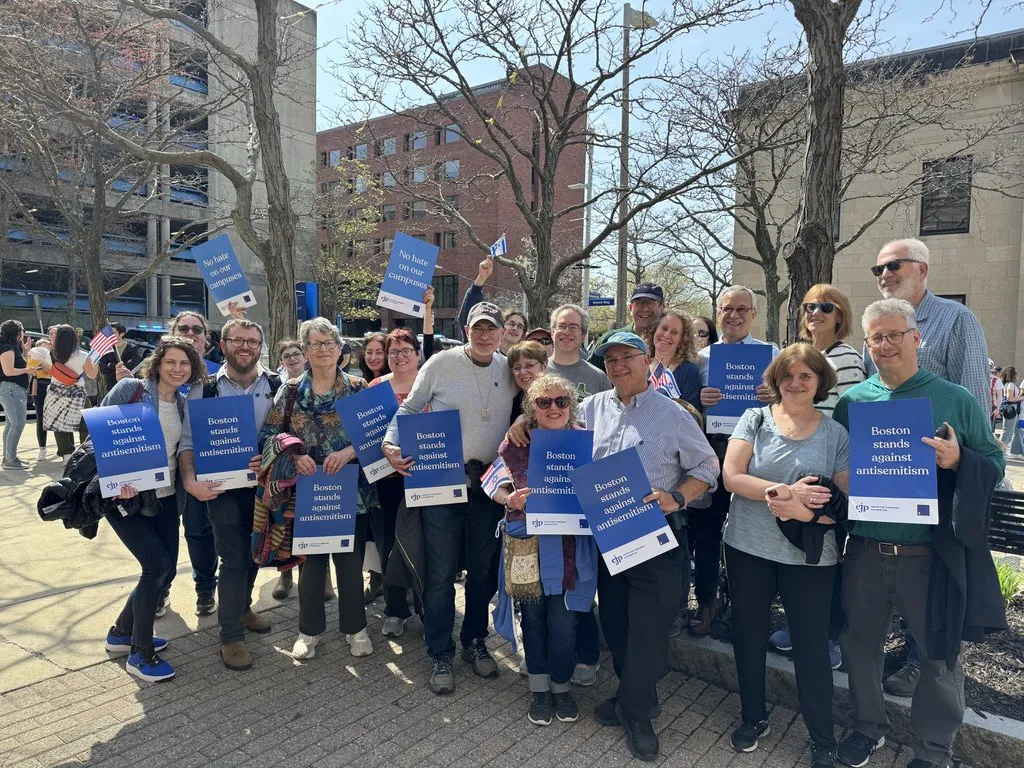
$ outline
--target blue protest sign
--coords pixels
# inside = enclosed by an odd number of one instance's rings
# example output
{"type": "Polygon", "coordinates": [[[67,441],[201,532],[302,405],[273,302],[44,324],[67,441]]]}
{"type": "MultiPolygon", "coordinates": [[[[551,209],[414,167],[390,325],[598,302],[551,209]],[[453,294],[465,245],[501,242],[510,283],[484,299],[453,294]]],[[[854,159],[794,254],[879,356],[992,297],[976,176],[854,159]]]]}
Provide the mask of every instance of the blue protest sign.
{"type": "Polygon", "coordinates": [[[256,304],[256,299],[244,274],[227,234],[222,234],[190,249],[196,264],[220,312],[225,316],[229,315],[228,304],[233,301],[240,307],[249,307],[256,304]]]}
{"type": "Polygon", "coordinates": [[[248,465],[251,458],[259,453],[253,397],[241,395],[198,399],[189,401],[189,416],[192,433],[196,476],[199,481],[221,481],[221,490],[255,486],[257,482],[256,474],[250,471],[248,465]]]}
{"type": "Polygon", "coordinates": [[[591,462],[593,455],[593,432],[589,430],[573,430],[534,429],[531,434],[529,461],[527,471],[527,484],[531,491],[526,503],[526,522],[530,534],[591,535],[589,524],[574,491],[570,474],[573,470],[591,462]]]}
{"type": "Polygon", "coordinates": [[[372,386],[356,394],[337,400],[335,406],[343,426],[355,449],[366,479],[372,483],[395,472],[381,450],[385,432],[399,406],[390,382],[386,381],[378,385],[372,386]]]}
{"type": "MultiPolygon", "coordinates": [[[[125,404],[84,409],[82,413],[92,439],[102,498],[110,498],[119,495],[122,486],[129,485],[140,491],[170,486],[170,473],[163,432],[156,412],[150,403],[125,404]]],[[[173,403],[163,407],[175,407],[173,403]]]]}
{"type": "Polygon", "coordinates": [[[297,475],[292,552],[297,555],[303,555],[350,552],[355,549],[358,483],[358,465],[349,462],[335,474],[326,474],[320,466],[313,475],[297,475]]]}
{"type": "Polygon", "coordinates": [[[767,344],[716,344],[711,346],[708,373],[708,386],[719,389],[723,398],[714,406],[709,407],[706,412],[706,433],[711,434],[722,434],[731,435],[740,418],[747,409],[763,405],[756,397],[756,387],[763,383],[764,372],[772,360],[773,348],[767,344]]]}
{"type": "Polygon", "coordinates": [[[394,244],[376,302],[378,306],[396,310],[410,316],[422,318],[424,313],[422,299],[425,291],[430,287],[438,256],[439,248],[434,245],[399,232],[395,236],[394,244]]]}
{"type": "Polygon", "coordinates": [[[644,503],[642,499],[653,491],[636,448],[630,448],[598,460],[572,471],[571,476],[575,490],[609,572],[615,574],[653,558],[678,546],[678,542],[658,505],[644,503]]]}
{"type": "Polygon", "coordinates": [[[876,402],[854,403],[849,404],[850,469],[849,520],[920,524],[938,524],[936,450],[922,442],[922,438],[935,436],[930,398],[920,398],[876,402]]]}
{"type": "Polygon", "coordinates": [[[412,476],[405,479],[405,498],[407,506],[411,507],[468,502],[468,497],[464,465],[460,415],[458,410],[445,410],[426,413],[397,416],[402,456],[414,458],[415,462],[410,471],[412,476]]]}

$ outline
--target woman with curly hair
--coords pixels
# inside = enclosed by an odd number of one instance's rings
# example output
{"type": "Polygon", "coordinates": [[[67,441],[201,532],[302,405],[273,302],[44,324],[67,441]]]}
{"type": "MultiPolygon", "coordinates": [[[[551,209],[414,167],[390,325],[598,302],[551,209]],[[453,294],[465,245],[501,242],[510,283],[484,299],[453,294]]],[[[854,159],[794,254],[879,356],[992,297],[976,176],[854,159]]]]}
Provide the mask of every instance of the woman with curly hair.
{"type": "Polygon", "coordinates": [[[660,364],[673,375],[681,398],[700,410],[700,379],[699,370],[696,364],[697,350],[694,337],[692,320],[685,314],[673,309],[667,309],[653,329],[645,334],[645,341],[651,352],[651,369],[652,373],[660,364]]]}

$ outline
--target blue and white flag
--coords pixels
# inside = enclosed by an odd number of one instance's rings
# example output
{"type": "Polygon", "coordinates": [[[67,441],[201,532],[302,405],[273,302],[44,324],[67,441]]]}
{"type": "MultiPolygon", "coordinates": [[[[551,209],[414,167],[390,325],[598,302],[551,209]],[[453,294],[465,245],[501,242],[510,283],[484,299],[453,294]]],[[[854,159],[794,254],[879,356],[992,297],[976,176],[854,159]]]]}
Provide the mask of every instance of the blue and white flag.
{"type": "Polygon", "coordinates": [[[490,247],[490,254],[492,258],[498,256],[503,256],[507,254],[507,244],[504,232],[501,237],[490,247]]]}
{"type": "Polygon", "coordinates": [[[672,398],[681,399],[681,394],[673,373],[666,368],[663,364],[659,362],[656,368],[649,374],[649,380],[652,386],[672,398]]]}

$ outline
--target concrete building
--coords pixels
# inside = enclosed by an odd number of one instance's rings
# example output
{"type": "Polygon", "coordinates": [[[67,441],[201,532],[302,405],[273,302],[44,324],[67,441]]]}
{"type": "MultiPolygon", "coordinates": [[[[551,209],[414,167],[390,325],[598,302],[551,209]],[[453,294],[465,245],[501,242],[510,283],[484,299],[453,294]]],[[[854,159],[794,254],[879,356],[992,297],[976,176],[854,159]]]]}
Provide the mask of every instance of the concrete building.
{"type": "MultiPolygon", "coordinates": [[[[158,254],[170,248],[173,254],[158,267],[156,273],[110,303],[109,318],[152,337],[165,327],[167,319],[183,309],[204,313],[216,329],[223,322],[187,249],[173,250],[185,237],[195,237],[193,244],[204,241],[207,232],[224,225],[259,302],[247,314],[252,319],[267,324],[267,281],[261,264],[236,234],[228,219],[234,202],[234,188],[221,174],[201,166],[159,166],[155,178],[138,188],[140,206],[126,220],[103,236],[102,264],[108,291],[146,268],[158,254]]],[[[161,24],[160,53],[169,59],[172,75],[144,101],[123,104],[111,118],[111,126],[137,122],[174,132],[189,124],[177,140],[190,149],[209,149],[243,170],[247,161],[249,127],[244,105],[225,96],[236,86],[227,77],[230,67],[221,65],[191,30],[180,24],[161,24]]],[[[2,317],[15,317],[32,329],[69,320],[70,295],[74,292],[75,320],[88,329],[92,326],[83,277],[77,276],[74,291],[68,287],[75,266],[55,243],[68,237],[56,204],[44,196],[30,197],[31,174],[14,154],[2,159],[0,168],[15,177],[37,209],[35,217],[49,232],[33,231],[8,218],[6,242],[0,243],[2,317]]],[[[286,167],[300,216],[297,278],[306,274],[314,240],[312,209],[314,186],[316,75],[316,14],[294,0],[280,0],[280,27],[287,30],[289,56],[278,91],[286,167]]],[[[206,26],[216,37],[252,61],[256,56],[255,10],[249,0],[226,0],[208,5],[206,0],[176,0],[178,10],[206,26]]],[[[258,213],[266,209],[265,187],[256,185],[253,208],[258,213]]],[[[130,188],[132,179],[114,181],[113,192],[130,188]]],[[[265,221],[256,221],[257,229],[265,229],[265,221]]]]}
{"type": "MultiPolygon", "coordinates": [[[[488,136],[460,94],[445,97],[445,104],[459,119],[456,125],[431,106],[317,133],[317,176],[322,206],[346,209],[358,198],[361,180],[347,177],[348,160],[365,164],[376,180],[380,195],[372,232],[358,240],[338,242],[323,219],[316,238],[320,249],[338,248],[351,263],[386,264],[397,230],[440,246],[438,265],[433,281],[435,292],[435,332],[460,339],[456,318],[464,293],[476,277],[478,264],[487,253],[468,237],[466,227],[438,210],[442,199],[456,206],[482,242],[489,246],[505,233],[510,259],[519,256],[532,235],[508,182],[495,163],[474,146],[478,138],[488,136]]],[[[540,151],[535,118],[536,102],[525,89],[513,87],[504,79],[477,86],[473,91],[482,107],[495,114],[501,99],[503,125],[520,140],[540,151]]],[[[566,148],[561,155],[554,184],[556,208],[582,203],[586,161],[583,144],[566,148]]],[[[498,264],[484,291],[487,298],[506,308],[523,308],[522,290],[515,272],[498,264]]],[[[343,322],[345,334],[360,334],[368,330],[406,325],[419,329],[422,322],[388,310],[381,310],[379,320],[343,322]]],[[[512,150],[517,176],[534,211],[540,203],[540,181],[527,159],[512,150]]],[[[556,225],[555,248],[572,247],[583,240],[583,218],[556,225]]],[[[581,273],[577,269],[563,276],[564,287],[578,302],[581,273]]]]}
{"type": "MultiPolygon", "coordinates": [[[[888,210],[851,245],[837,255],[832,282],[850,295],[855,316],[853,344],[861,344],[860,316],[867,305],[881,297],[870,268],[883,244],[896,238],[917,237],[929,246],[931,263],[928,286],[935,294],[964,302],[979,319],[985,331],[990,356],[1001,364],[1024,363],[1024,201],[1024,181],[1018,155],[1001,162],[995,148],[1011,140],[1005,133],[1001,139],[987,138],[963,153],[955,148],[963,145],[964,126],[982,126],[998,113],[1020,112],[1024,106],[1024,29],[903,54],[902,60],[924,59],[931,71],[921,88],[935,87],[953,70],[975,94],[971,108],[956,117],[956,124],[928,125],[916,129],[901,143],[903,155],[886,164],[902,170],[885,178],[868,174],[856,177],[840,206],[837,243],[856,231],[881,209],[883,191],[921,176],[925,178],[913,196],[888,210]],[[938,183],[928,183],[932,172],[938,183]]],[[[763,289],[764,273],[757,265],[737,259],[733,264],[733,282],[763,289]]],[[[756,253],[751,237],[738,225],[734,232],[734,246],[739,252],[756,253]]],[[[754,335],[764,332],[764,313],[756,319],[754,335]]],[[[795,166],[789,190],[796,190],[800,168],[795,166]]],[[[1018,125],[1007,133],[1020,139],[1024,127],[1018,125]]],[[[780,327],[784,328],[786,310],[783,306],[780,327]]],[[[773,211],[774,218],[785,212],[773,211]]]]}

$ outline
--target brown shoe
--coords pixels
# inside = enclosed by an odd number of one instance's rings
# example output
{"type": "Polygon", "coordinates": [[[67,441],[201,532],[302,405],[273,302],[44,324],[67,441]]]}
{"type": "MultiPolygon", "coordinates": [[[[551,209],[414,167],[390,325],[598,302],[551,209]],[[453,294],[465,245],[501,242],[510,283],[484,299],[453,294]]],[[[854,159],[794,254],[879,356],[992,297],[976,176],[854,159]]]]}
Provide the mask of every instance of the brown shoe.
{"type": "Polygon", "coordinates": [[[712,613],[710,605],[700,605],[695,618],[690,623],[688,630],[689,634],[693,636],[706,636],[710,634],[712,629],[712,613]]]}
{"type": "Polygon", "coordinates": [[[251,654],[244,643],[239,641],[221,645],[221,654],[224,665],[229,669],[237,671],[247,670],[251,668],[253,659],[251,654]]]}
{"type": "Polygon", "coordinates": [[[248,631],[262,634],[270,631],[272,625],[265,617],[251,610],[249,610],[240,617],[242,623],[248,631]]]}
{"type": "Polygon", "coordinates": [[[293,587],[293,578],[292,569],[281,572],[277,583],[272,592],[273,599],[281,600],[287,598],[290,594],[293,587]]]}

